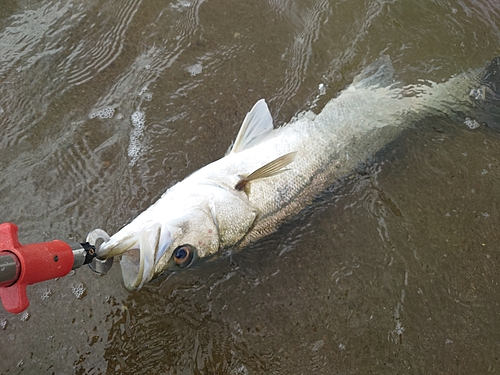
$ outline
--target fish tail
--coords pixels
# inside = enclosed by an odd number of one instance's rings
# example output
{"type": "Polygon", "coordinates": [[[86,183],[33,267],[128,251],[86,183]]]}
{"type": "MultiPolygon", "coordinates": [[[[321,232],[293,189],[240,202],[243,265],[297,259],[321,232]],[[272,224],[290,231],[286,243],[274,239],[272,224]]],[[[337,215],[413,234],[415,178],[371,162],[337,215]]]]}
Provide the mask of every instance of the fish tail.
{"type": "Polygon", "coordinates": [[[471,113],[467,114],[466,119],[466,124],[473,124],[473,129],[482,124],[499,129],[500,125],[500,57],[495,57],[481,72],[478,77],[469,93],[470,100],[472,101],[473,107],[471,113]]]}
{"type": "Polygon", "coordinates": [[[471,90],[471,96],[479,102],[490,103],[488,104],[499,105],[500,103],[500,57],[495,57],[488,65],[485,70],[479,85],[478,87],[471,90]]]}

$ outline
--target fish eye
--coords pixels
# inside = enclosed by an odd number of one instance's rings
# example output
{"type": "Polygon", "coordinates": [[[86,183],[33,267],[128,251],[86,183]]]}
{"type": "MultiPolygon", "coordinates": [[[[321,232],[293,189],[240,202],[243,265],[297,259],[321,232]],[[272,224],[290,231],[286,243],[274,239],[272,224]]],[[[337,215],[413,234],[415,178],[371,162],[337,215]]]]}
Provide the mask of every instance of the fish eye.
{"type": "Polygon", "coordinates": [[[181,246],[180,246],[175,249],[173,254],[174,260],[177,266],[181,268],[184,268],[190,265],[193,259],[194,253],[194,249],[189,245],[183,245],[181,246]]]}

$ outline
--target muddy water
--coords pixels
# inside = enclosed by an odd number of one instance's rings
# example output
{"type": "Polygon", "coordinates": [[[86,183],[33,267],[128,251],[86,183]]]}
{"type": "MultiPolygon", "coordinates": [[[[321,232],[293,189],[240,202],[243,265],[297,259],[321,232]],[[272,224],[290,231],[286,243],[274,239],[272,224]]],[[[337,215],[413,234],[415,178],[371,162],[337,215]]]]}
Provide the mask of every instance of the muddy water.
{"type": "MultiPolygon", "coordinates": [[[[102,278],[83,268],[63,278],[29,287],[30,308],[16,317],[0,309],[0,374],[98,374],[102,373],[241,374],[487,373],[500,371],[500,114],[495,106],[486,106],[481,114],[479,129],[468,129],[459,113],[456,118],[435,116],[419,122],[370,160],[366,166],[322,195],[312,208],[263,241],[239,253],[213,259],[132,294],[123,289],[118,265],[102,278]]],[[[390,55],[398,80],[411,84],[425,79],[439,82],[468,69],[482,67],[500,52],[500,5],[494,0],[442,1],[224,1],[4,1],[0,3],[0,184],[1,220],[19,224],[21,243],[55,239],[83,241],[88,231],[98,226],[113,233],[150,205],[168,187],[225,152],[248,109],[260,98],[267,99],[276,124],[283,124],[303,109],[318,110],[347,86],[361,69],[382,55],[390,55]]]]}

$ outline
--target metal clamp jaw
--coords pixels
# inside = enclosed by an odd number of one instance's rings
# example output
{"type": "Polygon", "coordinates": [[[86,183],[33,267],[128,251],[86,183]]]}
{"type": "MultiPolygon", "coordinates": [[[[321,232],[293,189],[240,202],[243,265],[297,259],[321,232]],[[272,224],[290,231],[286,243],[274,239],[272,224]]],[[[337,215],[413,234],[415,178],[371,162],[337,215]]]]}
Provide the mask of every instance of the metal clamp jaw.
{"type": "Polygon", "coordinates": [[[101,229],[95,229],[88,234],[86,239],[88,243],[93,244],[93,251],[94,249],[93,257],[89,265],[92,270],[97,273],[103,275],[107,273],[111,267],[113,263],[113,257],[103,260],[101,260],[96,257],[97,251],[101,245],[101,244],[110,240],[109,236],[106,232],[101,229]]]}

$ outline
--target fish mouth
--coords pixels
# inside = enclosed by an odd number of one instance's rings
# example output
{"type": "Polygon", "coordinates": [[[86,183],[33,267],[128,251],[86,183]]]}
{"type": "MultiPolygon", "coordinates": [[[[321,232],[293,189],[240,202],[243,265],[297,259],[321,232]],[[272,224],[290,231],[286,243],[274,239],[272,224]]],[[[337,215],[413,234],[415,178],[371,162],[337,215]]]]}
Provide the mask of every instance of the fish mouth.
{"type": "Polygon", "coordinates": [[[120,262],[123,282],[126,288],[131,291],[137,290],[152,279],[154,275],[154,260],[151,252],[143,248],[133,248],[122,254],[120,262]]]}
{"type": "Polygon", "coordinates": [[[120,262],[123,282],[126,288],[131,291],[140,289],[145,284],[152,280],[155,275],[155,266],[164,254],[166,250],[172,242],[171,230],[164,228],[162,229],[160,225],[155,225],[142,229],[138,235],[138,240],[135,246],[123,253],[120,262]]]}
{"type": "Polygon", "coordinates": [[[120,265],[123,281],[126,288],[131,291],[140,289],[146,283],[152,279],[154,275],[154,256],[157,245],[157,239],[155,242],[155,236],[152,237],[153,242],[148,241],[144,238],[145,236],[142,231],[138,234],[134,233],[130,233],[124,236],[116,235],[102,245],[97,251],[97,257],[102,260],[116,256],[120,256],[120,265]]]}
{"type": "Polygon", "coordinates": [[[120,264],[122,275],[122,279],[126,288],[131,291],[139,289],[145,282],[143,278],[144,272],[143,273],[144,267],[141,263],[141,249],[132,249],[122,254],[120,264]]]}

